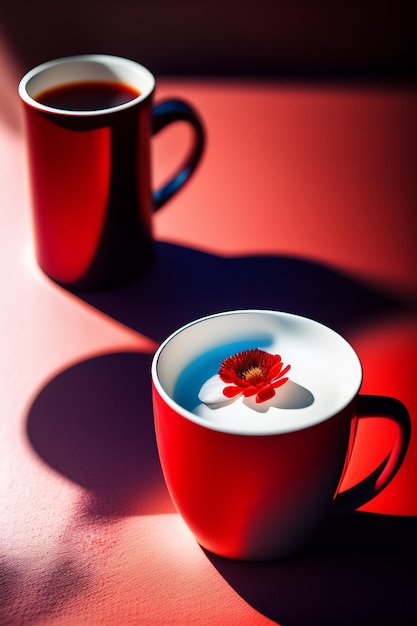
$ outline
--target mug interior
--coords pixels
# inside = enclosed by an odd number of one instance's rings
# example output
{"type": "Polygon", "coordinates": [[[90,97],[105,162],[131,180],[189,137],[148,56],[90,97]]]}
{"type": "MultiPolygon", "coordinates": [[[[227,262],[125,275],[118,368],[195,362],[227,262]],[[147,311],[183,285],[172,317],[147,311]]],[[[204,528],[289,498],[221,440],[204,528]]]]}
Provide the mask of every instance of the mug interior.
{"type": "Polygon", "coordinates": [[[30,70],[21,80],[19,86],[19,94],[23,101],[37,109],[49,112],[82,116],[102,114],[129,107],[146,98],[155,89],[155,79],[152,73],[145,67],[131,60],[109,55],[92,54],[68,57],[47,62],[30,70]],[[136,89],[141,94],[124,104],[109,108],[85,111],[58,109],[47,106],[37,101],[38,95],[49,89],[72,83],[89,81],[112,81],[127,84],[136,89]]]}
{"type": "Polygon", "coordinates": [[[348,342],[333,330],[311,319],[291,314],[273,311],[245,310],[212,315],[193,322],[175,332],[162,343],[154,357],[152,365],[152,377],[157,391],[168,405],[186,418],[212,429],[241,434],[270,434],[288,432],[312,426],[338,413],[352,401],[358,392],[362,381],[362,368],[358,357],[348,342]],[[289,381],[276,391],[276,397],[280,401],[259,406],[259,411],[253,411],[242,397],[235,401],[232,416],[230,406],[212,409],[198,401],[198,392],[205,380],[218,373],[222,359],[250,348],[260,348],[272,354],[280,354],[285,365],[290,364],[289,381]]]}

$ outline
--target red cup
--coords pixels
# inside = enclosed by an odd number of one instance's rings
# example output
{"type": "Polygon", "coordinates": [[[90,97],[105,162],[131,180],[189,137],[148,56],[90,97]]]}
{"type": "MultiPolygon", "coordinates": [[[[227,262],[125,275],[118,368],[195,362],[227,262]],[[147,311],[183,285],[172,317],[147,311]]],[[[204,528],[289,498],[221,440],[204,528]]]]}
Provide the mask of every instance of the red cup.
{"type": "Polygon", "coordinates": [[[203,124],[194,108],[182,100],[169,99],[153,106],[155,79],[149,70],[133,61],[113,56],[95,54],[71,57],[50,61],[31,70],[20,80],[19,91],[25,113],[32,198],[36,256],[41,268],[57,282],[74,289],[86,290],[105,289],[142,276],[151,266],[154,260],[151,214],[173,196],[191,176],[201,157],[204,144],[203,124]],[[193,130],[194,142],[181,168],[163,187],[153,192],[151,186],[151,137],[169,124],[180,120],[188,123],[193,130]]]}
{"type": "Polygon", "coordinates": [[[365,504],[389,483],[401,465],[409,444],[411,427],[409,414],[402,403],[392,398],[359,394],[362,378],[362,368],[358,357],[348,342],[333,330],[309,318],[273,311],[243,310],[216,314],[193,322],[176,331],[161,344],[152,361],[152,387],[156,435],[160,459],[167,486],[176,507],[200,544],[209,551],[225,557],[247,560],[266,560],[281,557],[301,547],[327,514],[352,510],[365,504]],[[252,398],[238,397],[210,406],[199,401],[198,392],[204,383],[218,372],[222,361],[231,354],[258,347],[272,354],[280,354],[284,363],[291,365],[288,382],[276,389],[274,397],[258,404],[252,398]],[[369,476],[348,490],[340,492],[339,488],[351,456],[357,421],[372,416],[390,417],[398,427],[391,453],[369,476]]]}

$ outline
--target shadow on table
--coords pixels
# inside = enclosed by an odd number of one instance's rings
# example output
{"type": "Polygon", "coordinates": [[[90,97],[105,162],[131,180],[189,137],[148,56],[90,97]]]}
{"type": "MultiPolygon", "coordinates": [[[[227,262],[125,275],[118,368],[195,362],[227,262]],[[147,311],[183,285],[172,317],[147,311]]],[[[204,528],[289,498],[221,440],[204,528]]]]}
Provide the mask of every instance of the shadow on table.
{"type": "Polygon", "coordinates": [[[151,355],[132,352],[122,352],[103,355],[85,360],[63,371],[48,382],[38,394],[29,411],[27,419],[27,433],[32,446],[43,460],[56,471],[89,491],[90,515],[94,517],[109,517],[122,515],[170,513],[175,511],[165,486],[157,452],[153,423],[149,376],[151,355]]]}
{"type": "Polygon", "coordinates": [[[53,618],[58,617],[66,605],[79,595],[86,592],[89,588],[91,581],[88,568],[82,566],[82,558],[79,554],[69,555],[59,555],[49,563],[45,569],[39,569],[34,572],[28,565],[31,559],[17,559],[0,553],[0,625],[5,626],[17,626],[52,623],[53,618]]]}
{"type": "Polygon", "coordinates": [[[154,267],[141,281],[113,291],[97,293],[76,293],[80,298],[119,321],[157,341],[161,341],[173,331],[184,324],[205,315],[233,309],[250,308],[272,309],[308,316],[330,326],[338,332],[344,332],[379,318],[406,310],[407,303],[393,295],[330,267],[299,258],[274,256],[253,256],[223,257],[172,244],[159,242],[157,246],[157,261],[154,267]]]}
{"type": "Polygon", "coordinates": [[[309,542],[297,553],[280,561],[252,563],[229,560],[206,552],[207,556],[216,568],[241,597],[258,611],[283,626],[411,626],[417,623],[417,517],[398,517],[359,512],[333,517],[326,522],[309,542]]]}

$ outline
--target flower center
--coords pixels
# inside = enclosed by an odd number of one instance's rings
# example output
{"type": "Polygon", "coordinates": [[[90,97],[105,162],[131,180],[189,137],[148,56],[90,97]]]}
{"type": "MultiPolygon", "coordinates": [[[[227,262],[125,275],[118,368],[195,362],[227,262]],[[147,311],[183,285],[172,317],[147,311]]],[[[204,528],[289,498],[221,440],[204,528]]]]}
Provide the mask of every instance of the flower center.
{"type": "Polygon", "coordinates": [[[264,372],[262,368],[258,366],[252,366],[252,367],[242,373],[240,377],[244,379],[249,382],[255,382],[263,379],[264,377],[264,372]]]}

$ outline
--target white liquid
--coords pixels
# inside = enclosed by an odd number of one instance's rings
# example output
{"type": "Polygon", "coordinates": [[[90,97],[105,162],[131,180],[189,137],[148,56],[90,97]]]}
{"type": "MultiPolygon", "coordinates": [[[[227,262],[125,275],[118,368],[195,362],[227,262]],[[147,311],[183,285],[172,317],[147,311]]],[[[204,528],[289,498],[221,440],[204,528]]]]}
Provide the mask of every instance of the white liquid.
{"type": "Polygon", "coordinates": [[[265,313],[254,311],[209,318],[201,323],[191,325],[168,342],[157,362],[162,385],[174,402],[198,422],[210,428],[227,432],[258,435],[288,432],[312,426],[338,413],[353,399],[360,387],[362,371],[359,360],[351,346],[341,337],[329,329],[313,321],[283,313],[265,313]],[[229,403],[215,406],[202,404],[197,397],[203,384],[218,372],[223,359],[236,353],[257,346],[271,354],[280,354],[284,365],[291,365],[288,382],[276,390],[276,396],[267,402],[256,404],[254,398],[240,397],[229,403]]]}
{"type": "Polygon", "coordinates": [[[271,400],[257,404],[254,397],[245,398],[241,396],[231,402],[220,405],[207,405],[200,403],[192,409],[192,412],[212,425],[230,430],[237,429],[242,432],[260,434],[276,430],[285,432],[305,427],[307,425],[317,423],[333,414],[333,407],[339,406],[343,399],[335,368],[335,363],[308,349],[308,345],[295,344],[292,342],[288,344],[283,337],[278,344],[271,345],[266,350],[272,354],[280,354],[285,365],[290,363],[289,381],[277,389],[275,395],[271,400]]]}

